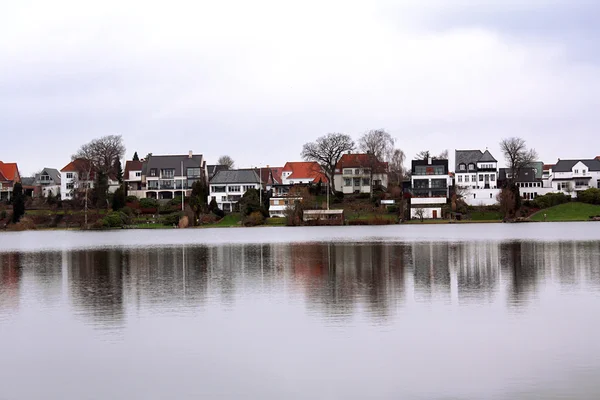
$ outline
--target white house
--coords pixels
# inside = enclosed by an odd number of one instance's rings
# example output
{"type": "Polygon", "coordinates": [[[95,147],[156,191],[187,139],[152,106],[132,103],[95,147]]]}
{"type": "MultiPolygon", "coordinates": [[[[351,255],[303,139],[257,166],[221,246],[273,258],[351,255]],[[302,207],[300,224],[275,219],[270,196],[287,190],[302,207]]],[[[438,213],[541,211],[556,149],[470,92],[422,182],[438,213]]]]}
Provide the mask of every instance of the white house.
{"type": "Polygon", "coordinates": [[[270,217],[286,217],[286,212],[289,208],[294,206],[295,202],[302,201],[302,197],[278,197],[276,198],[272,198],[268,201],[270,202],[269,209],[269,213],[270,217]]]}
{"type": "Polygon", "coordinates": [[[34,180],[34,184],[39,191],[38,195],[44,197],[48,197],[51,193],[54,197],[61,193],[61,173],[57,169],[49,168],[44,168],[41,172],[35,175],[34,180]]]}
{"type": "Polygon", "coordinates": [[[596,159],[580,159],[578,160],[559,160],[550,170],[549,178],[547,180],[553,191],[557,191],[569,194],[573,197],[577,197],[577,192],[592,188],[600,188],[600,160],[596,159]]]}
{"type": "Polygon", "coordinates": [[[128,160],[126,163],[123,179],[126,184],[128,192],[134,191],[138,191],[142,190],[144,181],[143,182],[142,176],[143,162],[138,160],[139,161],[128,160]]]}
{"type": "Polygon", "coordinates": [[[88,160],[80,159],[75,159],[68,164],[60,171],[61,199],[66,200],[74,199],[74,194],[78,191],[82,191],[86,188],[94,188],[94,173],[88,160]]]}
{"type": "Polygon", "coordinates": [[[218,171],[210,181],[209,186],[209,193],[208,202],[215,200],[219,208],[226,212],[232,212],[234,207],[244,194],[250,189],[255,189],[260,190],[262,185],[259,175],[255,169],[240,169],[238,170],[224,170],[218,171]]]}
{"type": "Polygon", "coordinates": [[[344,154],[335,166],[334,181],[336,190],[341,191],[345,194],[360,193],[370,193],[373,185],[373,189],[381,188],[384,189],[388,187],[388,163],[379,161],[371,154],[344,154]],[[371,171],[373,174],[371,183],[371,171]]]}
{"type": "Polygon", "coordinates": [[[323,173],[320,165],[316,162],[287,162],[281,172],[281,184],[285,185],[304,184],[318,183],[320,181],[325,184],[327,181],[327,177],[323,173]]]}
{"type": "Polygon", "coordinates": [[[448,202],[449,194],[449,184],[450,180],[448,168],[448,160],[427,158],[427,160],[412,160],[411,193],[410,205],[411,213],[411,218],[420,218],[421,213],[423,218],[432,219],[442,218],[442,207],[448,202]]]}
{"type": "Polygon", "coordinates": [[[454,183],[458,190],[462,191],[463,199],[468,205],[476,206],[492,205],[497,203],[497,196],[500,191],[498,184],[498,162],[486,148],[485,152],[478,150],[455,150],[455,172],[454,183]]]}

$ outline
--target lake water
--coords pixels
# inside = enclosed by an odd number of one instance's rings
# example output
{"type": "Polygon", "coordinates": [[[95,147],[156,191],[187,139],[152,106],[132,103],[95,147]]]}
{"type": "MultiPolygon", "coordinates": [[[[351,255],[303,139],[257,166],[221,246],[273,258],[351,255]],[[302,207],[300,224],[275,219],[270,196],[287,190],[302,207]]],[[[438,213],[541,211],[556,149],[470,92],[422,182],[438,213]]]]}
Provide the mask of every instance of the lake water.
{"type": "Polygon", "coordinates": [[[0,399],[559,399],[600,399],[600,223],[544,223],[417,226],[221,229],[96,232],[32,232],[0,234],[0,399]]]}

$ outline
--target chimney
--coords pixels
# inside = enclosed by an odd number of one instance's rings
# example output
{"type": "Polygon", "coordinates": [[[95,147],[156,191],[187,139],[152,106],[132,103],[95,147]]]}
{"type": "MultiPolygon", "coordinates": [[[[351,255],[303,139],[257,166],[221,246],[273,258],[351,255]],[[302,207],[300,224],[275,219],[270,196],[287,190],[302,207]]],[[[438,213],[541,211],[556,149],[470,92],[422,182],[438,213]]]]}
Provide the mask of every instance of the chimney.
{"type": "Polygon", "coordinates": [[[430,157],[428,157],[427,162],[428,160],[428,165],[431,165],[432,163],[432,158],[430,157]]]}
{"type": "Polygon", "coordinates": [[[351,153],[350,149],[349,151],[348,149],[347,154],[350,155],[351,153]]]}
{"type": "Polygon", "coordinates": [[[189,151],[188,159],[189,157],[191,159],[193,156],[193,152],[194,151],[190,150],[189,151]]]}

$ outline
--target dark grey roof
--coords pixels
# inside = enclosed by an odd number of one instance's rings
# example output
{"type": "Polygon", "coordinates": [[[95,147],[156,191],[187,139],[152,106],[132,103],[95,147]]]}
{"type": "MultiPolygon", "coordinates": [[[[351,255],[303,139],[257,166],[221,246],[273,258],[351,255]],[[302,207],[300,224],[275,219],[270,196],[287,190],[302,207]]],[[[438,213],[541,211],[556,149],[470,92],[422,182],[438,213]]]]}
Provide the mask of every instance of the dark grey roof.
{"type": "Polygon", "coordinates": [[[497,162],[497,160],[492,156],[490,152],[486,149],[486,150],[478,161],[479,162],[497,162]]]}
{"type": "MultiPolygon", "coordinates": [[[[519,176],[515,182],[532,182],[536,181],[536,172],[535,168],[524,168],[519,172],[519,176]]],[[[504,181],[507,179],[506,174],[511,169],[507,168],[499,168],[498,181],[504,181]]]]}
{"type": "Polygon", "coordinates": [[[570,172],[575,165],[580,162],[587,166],[590,171],[600,171],[600,161],[596,159],[584,159],[580,160],[559,160],[552,169],[553,172],[570,172]]]}
{"type": "Polygon", "coordinates": [[[35,180],[35,178],[33,177],[21,177],[21,184],[24,186],[34,186],[35,180]]]}
{"type": "Polygon", "coordinates": [[[44,174],[47,174],[57,186],[61,183],[61,177],[60,173],[57,169],[51,168],[47,168],[46,166],[40,173],[35,175],[34,180],[35,182],[39,182],[40,178],[39,177],[44,174]]]}
{"type": "Polygon", "coordinates": [[[238,170],[222,170],[217,172],[215,176],[210,179],[210,184],[234,184],[241,183],[239,184],[250,183],[260,183],[259,177],[255,170],[251,169],[242,169],[238,170]]]}
{"type": "Polygon", "coordinates": [[[455,150],[455,171],[459,171],[459,165],[463,163],[466,165],[472,163],[476,165],[478,161],[479,161],[483,154],[480,150],[455,150]]]}
{"type": "Polygon", "coordinates": [[[151,155],[145,163],[144,161],[143,169],[145,166],[147,172],[154,168],[159,169],[168,169],[170,168],[175,169],[175,175],[181,175],[181,162],[183,162],[183,168],[202,168],[204,163],[202,154],[192,155],[191,159],[188,155],[151,155]]]}
{"type": "Polygon", "coordinates": [[[228,170],[229,168],[228,166],[224,165],[207,165],[207,172],[209,177],[211,177],[215,175],[218,171],[224,170],[228,170]]]}

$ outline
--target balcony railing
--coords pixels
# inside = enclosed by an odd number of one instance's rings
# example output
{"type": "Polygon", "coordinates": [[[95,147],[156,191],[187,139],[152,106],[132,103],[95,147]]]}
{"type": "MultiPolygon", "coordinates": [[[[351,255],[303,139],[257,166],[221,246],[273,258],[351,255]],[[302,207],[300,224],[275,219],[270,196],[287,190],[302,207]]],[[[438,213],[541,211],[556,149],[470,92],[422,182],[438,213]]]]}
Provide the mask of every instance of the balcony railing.
{"type": "Polygon", "coordinates": [[[412,190],[415,191],[421,191],[440,190],[445,190],[449,187],[447,185],[439,186],[431,186],[427,185],[429,186],[423,186],[413,187],[412,190]]]}

